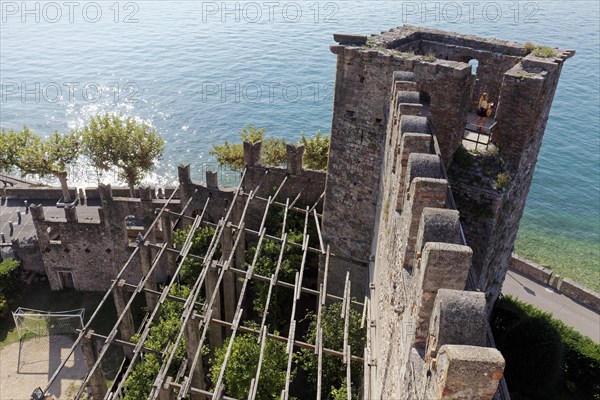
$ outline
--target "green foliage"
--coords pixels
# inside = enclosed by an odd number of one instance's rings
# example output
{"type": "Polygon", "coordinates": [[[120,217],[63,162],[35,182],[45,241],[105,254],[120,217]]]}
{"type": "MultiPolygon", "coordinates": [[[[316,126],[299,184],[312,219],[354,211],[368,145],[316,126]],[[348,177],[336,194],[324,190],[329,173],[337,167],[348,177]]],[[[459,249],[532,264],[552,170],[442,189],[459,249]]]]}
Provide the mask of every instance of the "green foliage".
{"type": "Polygon", "coordinates": [[[524,48],[527,54],[531,53],[536,47],[537,45],[534,43],[530,41],[528,41],[524,43],[524,48]]]}
{"type": "Polygon", "coordinates": [[[147,398],[153,383],[160,369],[161,361],[157,355],[150,353],[143,355],[143,359],[134,367],[127,379],[125,385],[126,390],[125,391],[124,400],[135,400],[147,398]]]}
{"type": "Polygon", "coordinates": [[[4,318],[5,316],[9,314],[10,310],[7,299],[6,298],[4,295],[5,294],[0,293],[0,320],[4,318]]]}
{"type": "MultiPolygon", "coordinates": [[[[204,257],[208,249],[215,231],[214,227],[201,227],[196,230],[193,239],[190,254],[204,257]]],[[[180,271],[179,278],[181,283],[185,285],[192,285],[196,280],[202,268],[202,262],[196,259],[186,258],[180,271]]],[[[176,245],[182,245],[190,231],[191,227],[184,229],[175,230],[173,234],[173,240],[176,245]]],[[[213,259],[219,259],[221,256],[221,249],[219,243],[214,253],[213,259]]]]}
{"type": "Polygon", "coordinates": [[[128,116],[104,114],[92,118],[89,123],[83,130],[83,144],[84,152],[90,159],[92,163],[97,169],[106,171],[114,167],[118,169],[119,177],[127,182],[132,191],[135,185],[139,184],[146,173],[154,169],[156,161],[162,157],[164,146],[164,141],[152,126],[128,116]]]}
{"type": "Polygon", "coordinates": [[[546,319],[539,317],[531,317],[519,321],[507,330],[505,335],[497,341],[497,346],[505,358],[506,362],[505,376],[510,389],[523,394],[535,397],[544,397],[555,388],[559,380],[563,358],[563,346],[558,332],[546,319]]]}
{"type": "MultiPolygon", "coordinates": [[[[510,364],[516,363],[508,361],[513,357],[526,358],[528,354],[537,350],[542,351],[539,347],[539,343],[547,343],[544,352],[556,352],[558,348],[553,351],[549,346],[557,346],[547,325],[550,325],[559,336],[564,348],[564,360],[560,366],[562,374],[562,380],[561,385],[583,398],[590,398],[595,394],[600,393],[600,345],[583,336],[572,328],[548,314],[530,305],[514,299],[509,296],[503,296],[496,302],[491,320],[491,324],[497,346],[507,360],[507,382],[512,391],[514,385],[509,375],[510,364]],[[536,337],[530,335],[526,332],[522,334],[535,343],[529,346],[517,339],[509,340],[511,336],[521,334],[517,331],[526,329],[538,332],[536,337]],[[535,320],[533,328],[527,326],[524,321],[535,320]],[[545,321],[545,325],[542,330],[542,324],[539,320],[545,321]]],[[[523,364],[518,364],[516,372],[521,372],[526,375],[527,382],[531,382],[522,393],[535,396],[534,391],[543,393],[544,389],[550,386],[550,375],[536,387],[533,379],[538,376],[538,370],[542,370],[551,366],[552,360],[548,359],[541,364],[535,364],[528,370],[520,370],[523,364]]],[[[542,353],[541,357],[552,357],[542,353]]]]}
{"type": "Polygon", "coordinates": [[[546,58],[548,58],[554,56],[554,51],[552,48],[545,46],[537,46],[532,50],[532,54],[537,57],[546,58]]]}
{"type": "Polygon", "coordinates": [[[501,190],[507,188],[510,183],[510,177],[507,172],[502,172],[497,175],[496,180],[494,187],[497,190],[501,190]]]}
{"type": "Polygon", "coordinates": [[[437,58],[434,53],[429,53],[421,58],[425,61],[432,62],[436,60],[437,58]]]}
{"type": "Polygon", "coordinates": [[[46,139],[32,132],[26,126],[19,133],[12,130],[2,130],[0,137],[0,170],[12,171],[15,167],[26,173],[46,176],[51,175],[59,178],[62,187],[65,200],[70,201],[67,183],[67,167],[78,160],[80,152],[80,138],[75,134],[60,134],[56,131],[46,139]]]}
{"type": "MultiPolygon", "coordinates": [[[[260,345],[257,340],[257,335],[243,334],[235,337],[224,376],[225,392],[228,396],[241,399],[247,397],[251,380],[255,378],[260,352],[260,345]]],[[[257,390],[257,399],[271,399],[278,398],[285,385],[287,358],[285,344],[271,339],[266,339],[264,354],[257,390]]],[[[210,375],[211,382],[216,385],[231,337],[228,338],[221,348],[216,349],[214,356],[211,360],[210,375]]]]}
{"type": "MultiPolygon", "coordinates": [[[[322,384],[324,399],[333,400],[345,398],[346,394],[346,369],[341,358],[329,355],[323,354],[322,384]]],[[[344,320],[341,316],[342,302],[337,302],[322,308],[321,324],[323,331],[323,345],[327,348],[339,351],[343,351],[344,335],[344,320]]],[[[354,355],[362,354],[365,342],[366,329],[361,329],[361,313],[351,308],[349,318],[349,343],[354,355]]],[[[299,356],[299,363],[307,374],[309,398],[316,398],[315,390],[317,381],[318,359],[313,350],[303,349],[299,356]]],[[[362,381],[362,365],[356,363],[352,364],[352,398],[358,398],[358,383],[362,381]]],[[[317,320],[317,315],[312,311],[306,318],[310,322],[308,330],[305,336],[305,342],[315,344],[317,320]]]]}
{"type": "Polygon", "coordinates": [[[286,144],[285,140],[278,138],[274,138],[270,137],[263,140],[263,143],[261,147],[261,164],[265,165],[278,167],[286,164],[287,159],[286,144]]]}
{"type": "Polygon", "coordinates": [[[12,288],[17,284],[19,277],[20,270],[19,269],[20,265],[20,261],[16,259],[12,258],[8,258],[0,262],[0,289],[4,288],[8,290],[12,288]]]}
{"type": "Polygon", "coordinates": [[[454,154],[453,161],[459,166],[463,168],[468,168],[472,166],[473,164],[473,156],[469,153],[465,147],[461,145],[457,149],[454,154]]]}
{"type": "MultiPolygon", "coordinates": [[[[348,400],[347,385],[347,380],[345,376],[342,385],[338,388],[331,387],[331,392],[329,397],[333,400],[348,400]]],[[[357,390],[352,390],[351,396],[351,400],[357,400],[359,399],[359,395],[357,390]]]]}
{"type": "Polygon", "coordinates": [[[314,137],[306,137],[303,132],[300,141],[305,146],[303,158],[303,163],[306,168],[316,170],[326,170],[328,162],[330,142],[330,135],[322,135],[320,131],[317,131],[314,137]]]}
{"type": "MultiPolygon", "coordinates": [[[[280,138],[265,137],[266,128],[258,129],[251,125],[242,129],[240,133],[242,141],[247,140],[254,144],[258,141],[262,141],[261,152],[261,164],[268,166],[281,166],[285,164],[287,159],[286,150],[286,141],[280,138]]],[[[327,165],[329,145],[329,136],[317,132],[314,137],[307,137],[303,134],[299,143],[303,143],[305,147],[304,162],[307,168],[322,170],[326,169],[327,165]]],[[[243,143],[231,143],[226,140],[222,145],[213,145],[213,149],[209,151],[209,154],[214,156],[219,164],[235,171],[242,171],[244,167],[244,162],[243,143]]]]}
{"type": "Polygon", "coordinates": [[[80,151],[80,142],[79,137],[75,134],[61,134],[55,132],[45,140],[25,128],[22,134],[27,137],[27,145],[21,150],[20,159],[18,165],[20,169],[26,173],[33,174],[38,174],[42,176],[50,175],[59,176],[67,174],[67,167],[78,159],[80,151]]]}
{"type": "Polygon", "coordinates": [[[27,127],[24,127],[22,131],[18,132],[11,129],[7,130],[3,128],[0,132],[0,171],[12,172],[16,168],[20,168],[20,165],[22,150],[28,147],[28,146],[35,136],[27,127]]]}
{"type": "MultiPolygon", "coordinates": [[[[234,171],[242,171],[244,167],[244,162],[243,143],[230,143],[226,140],[222,145],[213,145],[213,149],[209,151],[209,154],[215,156],[219,165],[227,167],[234,171]]],[[[242,140],[242,142],[246,140],[254,144],[259,141],[262,141],[266,130],[265,128],[258,129],[251,125],[244,127],[240,133],[242,140]]],[[[264,142],[262,146],[262,152],[266,151],[264,142]]]]}
{"type": "MultiPolygon", "coordinates": [[[[159,351],[163,351],[171,341],[174,341],[181,328],[181,316],[184,304],[173,300],[168,300],[163,303],[158,321],[151,328],[148,336],[144,344],[148,349],[159,351]]],[[[152,353],[146,353],[133,369],[125,384],[126,389],[124,399],[127,400],[135,400],[147,398],[150,390],[159,371],[162,360],[156,355],[152,353]]],[[[169,371],[170,374],[175,374],[181,365],[185,356],[185,340],[182,340],[176,350],[174,360],[169,371]]],[[[184,298],[190,295],[191,289],[186,286],[174,285],[169,292],[172,295],[184,298]]],[[[134,343],[139,339],[139,335],[135,335],[131,338],[134,343]]],[[[166,349],[170,352],[173,349],[166,349]]]]}
{"type": "MultiPolygon", "coordinates": [[[[285,330],[289,327],[289,315],[290,311],[289,306],[293,299],[293,290],[279,286],[275,286],[272,290],[271,298],[267,320],[268,324],[276,329],[285,330]]],[[[281,243],[272,240],[264,239],[262,245],[255,267],[255,273],[261,275],[269,277],[275,273],[278,259],[281,248],[281,243]]],[[[278,280],[294,284],[295,279],[295,274],[300,269],[302,257],[300,249],[287,245],[286,246],[278,275],[278,280]]],[[[262,315],[268,295],[269,283],[256,280],[252,280],[252,288],[254,293],[253,302],[253,309],[257,314],[262,315]]],[[[251,264],[257,247],[250,247],[246,254],[246,260],[249,266],[251,264]]],[[[289,241],[298,240],[298,233],[290,233],[289,241]]],[[[299,233],[301,241],[302,234],[299,233]]]]}

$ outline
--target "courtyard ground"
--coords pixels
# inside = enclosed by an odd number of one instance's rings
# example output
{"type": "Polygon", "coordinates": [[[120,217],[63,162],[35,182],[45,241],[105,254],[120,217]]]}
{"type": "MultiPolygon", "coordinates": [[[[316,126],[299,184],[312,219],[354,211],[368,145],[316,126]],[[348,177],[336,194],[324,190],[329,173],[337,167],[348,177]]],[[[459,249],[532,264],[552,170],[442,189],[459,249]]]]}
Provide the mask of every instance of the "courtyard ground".
{"type": "MultiPolygon", "coordinates": [[[[11,343],[0,350],[0,400],[28,400],[34,389],[38,387],[44,387],[49,378],[60,364],[62,359],[66,357],[73,342],[72,338],[68,336],[57,336],[49,337],[36,337],[23,342],[19,341],[11,343]]],[[[73,357],[69,361],[49,390],[48,394],[52,395],[57,399],[73,399],[87,371],[81,350],[77,348],[73,357]]]]}

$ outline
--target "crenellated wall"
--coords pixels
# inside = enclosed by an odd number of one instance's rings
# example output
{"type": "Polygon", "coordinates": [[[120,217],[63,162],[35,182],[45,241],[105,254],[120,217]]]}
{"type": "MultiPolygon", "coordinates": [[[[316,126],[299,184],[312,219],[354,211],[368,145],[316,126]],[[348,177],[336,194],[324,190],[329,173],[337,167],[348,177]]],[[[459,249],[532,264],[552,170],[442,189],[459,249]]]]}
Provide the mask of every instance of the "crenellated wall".
{"type": "MultiPolygon", "coordinates": [[[[260,162],[262,142],[252,143],[245,141],[244,146],[244,159],[246,171],[242,186],[243,194],[239,201],[242,208],[245,197],[251,193],[256,197],[264,200],[251,202],[248,207],[246,223],[249,228],[256,229],[260,226],[267,200],[270,196],[275,201],[285,204],[287,198],[292,206],[304,209],[307,206],[312,207],[316,203],[320,203],[325,187],[326,173],[303,168],[302,159],[304,150],[304,146],[287,145],[287,162],[285,167],[262,166],[260,162]]],[[[208,198],[210,198],[206,212],[209,221],[215,223],[224,215],[234,196],[234,188],[219,188],[216,182],[216,174],[207,172],[207,186],[192,182],[189,166],[179,166],[179,175],[181,204],[186,204],[191,198],[191,202],[186,213],[190,215],[200,214],[208,198]]],[[[234,219],[240,218],[238,214],[234,219]]]]}
{"type": "MultiPolygon", "coordinates": [[[[71,287],[77,290],[90,291],[99,291],[106,290],[132,253],[136,236],[150,226],[154,218],[154,211],[166,202],[162,199],[153,199],[151,188],[139,188],[143,198],[138,199],[114,197],[110,186],[101,186],[97,188],[101,202],[97,219],[79,219],[77,213],[78,207],[64,207],[64,219],[47,219],[44,214],[44,207],[34,204],[30,206],[42,263],[50,285],[53,290],[59,290],[71,287]],[[127,226],[126,217],[136,219],[138,226],[127,226]]],[[[136,259],[124,277],[129,281],[137,281],[141,276],[140,262],[136,259]]],[[[167,272],[164,262],[160,267],[157,275],[159,280],[165,279],[167,272]]],[[[161,235],[159,227],[154,235],[161,235]]]]}
{"type": "MultiPolygon", "coordinates": [[[[490,190],[478,182],[463,181],[460,175],[451,175],[450,183],[456,196],[467,241],[474,249],[475,285],[485,291],[490,305],[497,298],[507,269],[558,79],[564,61],[573,55],[575,51],[555,49],[553,57],[541,58],[530,55],[523,44],[405,25],[370,37],[355,35],[334,35],[339,44],[330,48],[338,57],[330,155],[324,210],[323,235],[334,251],[367,261],[374,256],[371,244],[376,232],[376,209],[389,176],[384,167],[388,156],[386,149],[393,149],[394,159],[400,156],[402,168],[407,172],[410,152],[424,152],[425,140],[419,136],[431,132],[435,135],[442,163],[447,167],[452,165],[455,152],[461,147],[468,115],[474,112],[481,92],[487,91],[496,105],[492,141],[499,149],[499,156],[505,164],[510,183],[504,187],[490,190]],[[392,118],[395,124],[406,124],[407,142],[391,148],[399,134],[385,135],[392,118]],[[473,75],[468,61],[478,59],[477,73],[473,75]],[[392,83],[397,93],[392,101],[389,92],[392,83]]],[[[361,288],[366,292],[367,271],[355,266],[352,270],[353,281],[364,282],[363,286],[353,285],[354,295],[362,295],[361,288]]],[[[341,286],[347,265],[333,263],[330,269],[338,277],[341,286]]],[[[404,173],[399,184],[399,192],[409,191],[410,181],[404,173]]],[[[424,156],[418,156],[413,167],[425,168],[424,156]]],[[[404,199],[399,197],[396,206],[402,207],[404,199]]],[[[332,290],[340,292],[341,288],[333,286],[332,290]]],[[[410,239],[406,248],[414,246],[410,239]]],[[[396,171],[395,163],[390,170],[396,171]]]]}
{"type": "MultiPolygon", "coordinates": [[[[64,208],[64,219],[45,218],[43,206],[34,205],[30,206],[37,239],[26,246],[19,243],[14,244],[17,255],[39,272],[45,272],[52,289],[59,290],[71,287],[77,290],[92,291],[106,290],[135,249],[137,234],[143,234],[155,218],[155,211],[166,203],[164,196],[173,194],[172,190],[158,192],[152,188],[138,188],[135,193],[140,198],[118,197],[129,193],[120,189],[114,190],[109,186],[101,185],[97,188],[87,188],[84,195],[88,199],[101,199],[97,217],[90,218],[86,209],[86,218],[78,218],[77,211],[81,206],[64,208]]],[[[288,162],[284,168],[260,166],[260,142],[252,146],[246,146],[246,159],[255,161],[247,165],[242,194],[238,201],[240,206],[234,209],[233,221],[238,221],[245,201],[250,192],[266,201],[252,201],[247,211],[247,228],[257,229],[263,216],[267,197],[277,195],[274,200],[285,204],[287,198],[296,207],[312,206],[321,200],[325,185],[325,173],[302,168],[303,146],[288,145],[288,162]]],[[[230,188],[219,188],[216,172],[206,172],[206,185],[192,182],[189,165],[179,167],[180,186],[169,206],[169,211],[176,214],[189,202],[184,215],[191,216],[200,215],[206,206],[203,222],[217,223],[225,214],[234,197],[234,190],[230,188]]],[[[140,258],[135,256],[123,279],[129,282],[138,281],[142,274],[140,258]]],[[[173,259],[160,259],[155,277],[158,282],[165,280],[172,272],[173,259]]],[[[163,224],[174,221],[175,217],[167,217],[148,236],[148,243],[159,243],[163,241],[163,224]]],[[[184,218],[176,228],[183,228],[191,222],[184,218]]],[[[237,261],[242,264],[244,245],[237,261]]],[[[149,249],[151,256],[156,254],[157,250],[149,249]]]]}
{"type": "MultiPolygon", "coordinates": [[[[444,160],[448,161],[461,142],[469,108],[475,79],[468,64],[450,60],[427,60],[413,54],[407,54],[394,50],[395,41],[406,35],[413,35],[412,31],[393,30],[370,38],[353,36],[335,35],[341,45],[331,46],[331,50],[337,57],[337,66],[330,153],[324,209],[323,236],[334,252],[367,261],[371,255],[371,243],[374,235],[376,210],[382,176],[382,161],[385,157],[386,139],[390,105],[389,86],[395,76],[395,85],[406,95],[397,97],[393,108],[413,108],[409,113],[419,115],[426,112],[431,116],[430,122],[440,134],[438,138],[444,160]],[[422,104],[411,100],[408,94],[412,90],[417,97],[420,91],[428,100],[422,104]]],[[[368,281],[366,268],[354,267],[351,272],[353,279],[363,285],[352,285],[355,296],[364,294],[368,281]]],[[[410,127],[409,133],[428,133],[428,127],[419,122],[406,120],[410,127]]],[[[329,271],[343,279],[347,266],[333,262],[329,271]]],[[[331,289],[339,292],[341,287],[331,289]]]]}
{"type": "MultiPolygon", "coordinates": [[[[504,358],[486,341],[489,330],[484,293],[465,291],[474,252],[464,243],[458,210],[448,209],[449,184],[446,179],[442,161],[433,151],[431,134],[410,132],[416,127],[426,125],[427,117],[410,115],[417,107],[401,107],[393,105],[391,109],[383,161],[376,227],[372,250],[375,255],[370,267],[369,324],[366,354],[365,398],[384,398],[405,399],[424,398],[449,399],[468,398],[491,399],[496,393],[504,368],[504,358]]],[[[419,100],[418,91],[410,96],[399,90],[395,80],[391,85],[390,104],[395,104],[398,97],[419,100]]],[[[394,79],[411,78],[403,74],[394,79]]]]}

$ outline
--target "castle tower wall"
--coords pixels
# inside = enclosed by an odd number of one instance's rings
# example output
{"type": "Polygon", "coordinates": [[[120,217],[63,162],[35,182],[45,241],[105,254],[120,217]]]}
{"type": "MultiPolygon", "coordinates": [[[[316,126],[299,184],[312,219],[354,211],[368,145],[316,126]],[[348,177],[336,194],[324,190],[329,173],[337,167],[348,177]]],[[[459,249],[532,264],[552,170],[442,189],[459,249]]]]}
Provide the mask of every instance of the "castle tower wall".
{"type": "MultiPolygon", "coordinates": [[[[392,113],[401,108],[414,118],[415,111],[428,112],[432,117],[430,121],[436,131],[440,131],[440,145],[444,159],[450,159],[454,151],[460,144],[471,98],[471,91],[474,81],[469,65],[453,61],[439,60],[428,61],[422,58],[393,51],[381,51],[380,47],[393,45],[391,38],[387,44],[388,36],[395,39],[400,33],[390,31],[368,40],[365,36],[360,44],[360,37],[335,35],[341,45],[330,47],[337,56],[336,81],[329,162],[323,216],[323,237],[331,247],[333,253],[367,261],[373,253],[371,247],[376,221],[376,210],[381,190],[383,161],[385,157],[386,135],[390,121],[390,88],[402,92],[394,102],[392,113]],[[414,103],[414,96],[422,91],[429,99],[426,105],[414,103]],[[415,95],[407,94],[416,88],[415,95]]],[[[332,287],[328,288],[334,292],[341,293],[348,264],[334,262],[330,266],[332,287]]],[[[351,267],[352,282],[364,282],[352,286],[355,296],[364,293],[368,279],[368,271],[361,267],[351,267]]],[[[422,133],[427,127],[415,122],[413,133],[422,133]]]]}
{"type": "Polygon", "coordinates": [[[509,264],[520,222],[525,206],[544,132],[563,63],[574,52],[556,50],[556,57],[549,59],[541,59],[530,55],[505,73],[502,82],[499,105],[496,114],[496,127],[492,139],[500,150],[499,154],[505,161],[509,182],[505,187],[496,190],[482,187],[473,178],[471,182],[458,174],[449,174],[465,231],[466,240],[474,249],[474,269],[478,287],[485,291],[490,306],[500,293],[509,264]]]}

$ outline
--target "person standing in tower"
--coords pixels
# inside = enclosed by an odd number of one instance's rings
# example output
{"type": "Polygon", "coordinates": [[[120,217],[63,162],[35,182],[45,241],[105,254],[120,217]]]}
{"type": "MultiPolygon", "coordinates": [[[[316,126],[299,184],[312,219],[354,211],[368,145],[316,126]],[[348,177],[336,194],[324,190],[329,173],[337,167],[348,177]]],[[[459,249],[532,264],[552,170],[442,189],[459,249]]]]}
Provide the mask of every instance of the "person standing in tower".
{"type": "Polygon", "coordinates": [[[487,119],[491,114],[494,103],[488,102],[488,95],[485,91],[481,96],[479,100],[479,108],[477,112],[477,118],[476,123],[478,131],[481,132],[483,127],[484,129],[487,119]]]}

